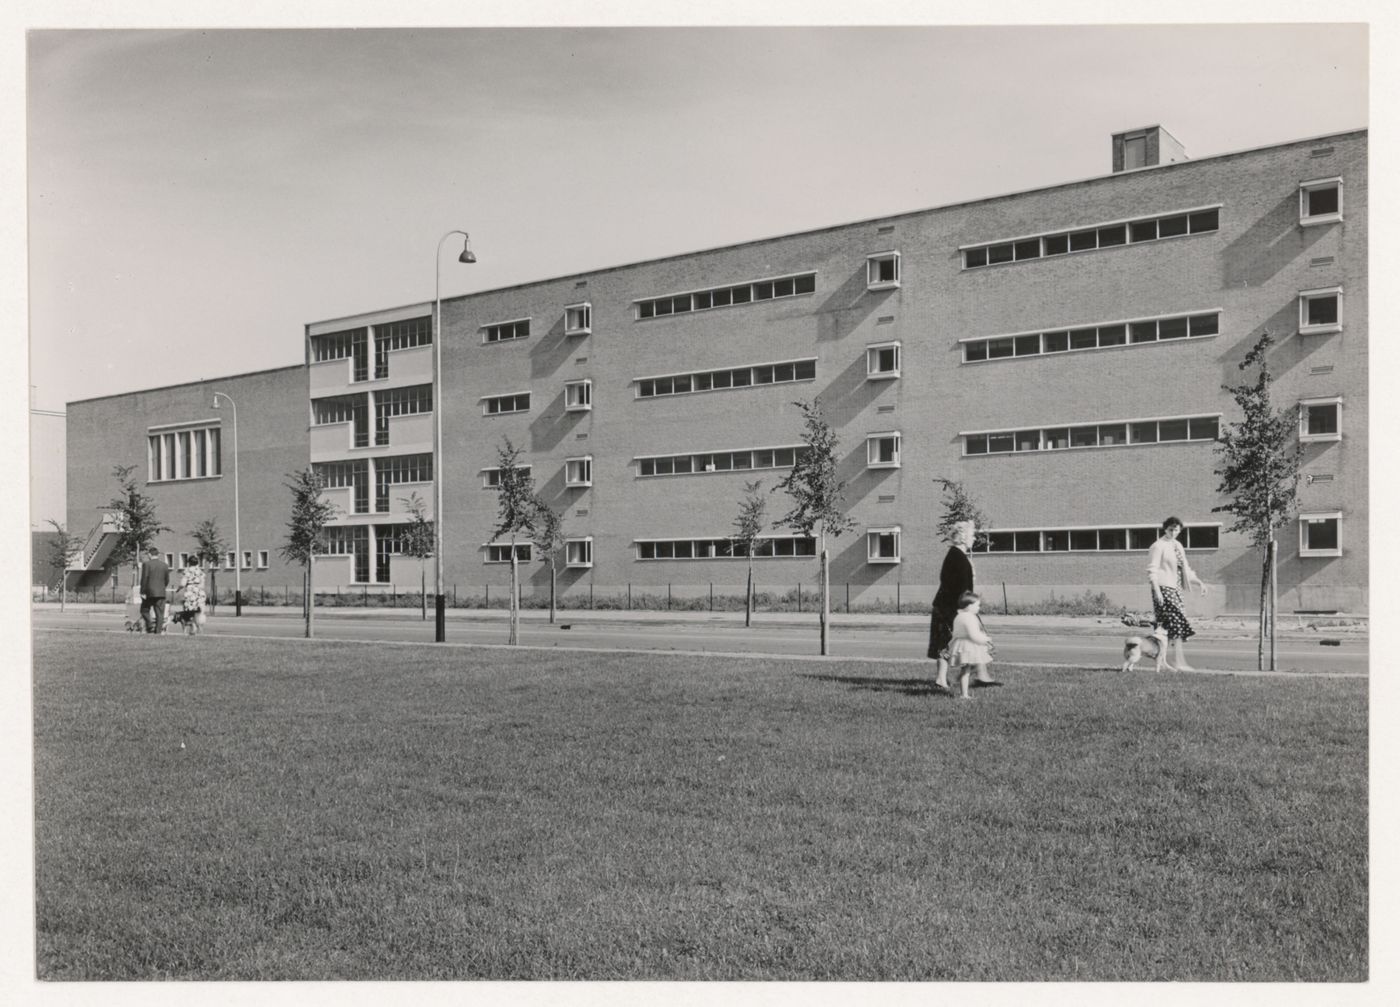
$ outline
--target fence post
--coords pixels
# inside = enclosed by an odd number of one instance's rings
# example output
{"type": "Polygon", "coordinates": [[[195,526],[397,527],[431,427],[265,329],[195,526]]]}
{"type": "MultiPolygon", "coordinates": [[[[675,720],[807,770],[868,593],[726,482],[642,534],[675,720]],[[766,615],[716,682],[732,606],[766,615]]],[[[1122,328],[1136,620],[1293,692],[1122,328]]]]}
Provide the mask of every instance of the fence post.
{"type": "Polygon", "coordinates": [[[709,587],[709,610],[712,614],[714,610],[714,601],[713,582],[710,582],[709,587]]]}
{"type": "Polygon", "coordinates": [[[850,589],[849,580],[846,583],[846,603],[845,608],[846,614],[850,614],[850,589]]]}
{"type": "Polygon", "coordinates": [[[594,585],[592,581],[590,581],[589,588],[589,608],[591,611],[594,607],[594,585]]]}
{"type": "Polygon", "coordinates": [[[901,593],[901,584],[897,580],[896,589],[896,614],[902,614],[901,593]]]}
{"type": "Polygon", "coordinates": [[[363,596],[363,606],[368,608],[368,598],[367,585],[368,584],[364,585],[362,590],[363,596]]]}
{"type": "Polygon", "coordinates": [[[1009,602],[1007,596],[1005,581],[1002,582],[1004,605],[1004,615],[1009,615],[1009,602]]]}
{"type": "Polygon", "coordinates": [[[632,607],[632,598],[631,585],[628,581],[627,588],[627,610],[630,611],[632,607]]]}
{"type": "Polygon", "coordinates": [[[797,607],[798,613],[802,613],[802,595],[800,581],[797,586],[797,607]]]}
{"type": "Polygon", "coordinates": [[[485,583],[485,593],[484,608],[489,610],[489,583],[485,583]]]}
{"type": "Polygon", "coordinates": [[[397,592],[396,583],[391,586],[391,607],[397,607],[397,592]]]}
{"type": "Polygon", "coordinates": [[[671,597],[672,591],[670,582],[668,582],[667,589],[667,611],[669,612],[671,609],[671,597]]]}

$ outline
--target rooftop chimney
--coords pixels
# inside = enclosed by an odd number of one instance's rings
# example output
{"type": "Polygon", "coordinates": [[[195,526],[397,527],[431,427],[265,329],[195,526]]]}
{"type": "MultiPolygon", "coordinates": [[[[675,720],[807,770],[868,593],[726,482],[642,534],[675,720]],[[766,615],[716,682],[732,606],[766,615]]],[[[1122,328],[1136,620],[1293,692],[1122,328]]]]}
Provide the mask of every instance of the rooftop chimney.
{"type": "Polygon", "coordinates": [[[1113,173],[1187,160],[1184,146],[1159,124],[1118,133],[1112,136],[1112,169],[1113,173]]]}

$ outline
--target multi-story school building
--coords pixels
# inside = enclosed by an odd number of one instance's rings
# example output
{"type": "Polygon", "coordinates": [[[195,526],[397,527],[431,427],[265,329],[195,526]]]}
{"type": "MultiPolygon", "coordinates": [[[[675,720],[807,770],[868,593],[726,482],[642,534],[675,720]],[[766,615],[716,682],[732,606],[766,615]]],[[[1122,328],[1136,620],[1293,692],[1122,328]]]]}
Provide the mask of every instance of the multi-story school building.
{"type": "MultiPolygon", "coordinates": [[[[445,580],[451,597],[508,584],[510,547],[495,538],[497,450],[509,438],[565,527],[559,587],[569,597],[741,592],[748,560],[730,539],[746,483],[773,489],[803,447],[799,400],[817,400],[837,433],[846,507],[857,528],[830,544],[834,602],[928,605],[946,547],[935,534],[942,507],[938,479],[960,480],[990,518],[986,551],[974,557],[978,583],[993,605],[1102,591],[1116,604],[1147,608],[1145,551],[1168,514],[1184,519],[1189,561],[1214,590],[1199,611],[1249,611],[1257,604],[1261,558],[1218,507],[1216,431],[1240,417],[1224,386],[1254,378],[1237,366],[1265,329],[1274,337],[1275,406],[1296,408],[1303,461],[1299,518],[1280,532],[1280,609],[1366,612],[1368,601],[1367,344],[1367,131],[1361,130],[1195,159],[1161,126],[1112,136],[1111,172],[1101,177],[444,299],[441,309],[441,401],[433,395],[432,302],[307,324],[304,366],[68,404],[69,528],[93,531],[88,566],[101,548],[100,508],[113,496],[112,464],[138,464],[171,532],[161,542],[174,558],[194,546],[187,529],[212,516],[232,539],[231,413],[211,408],[214,390],[238,402],[243,579],[252,590],[301,582],[278,556],[290,507],[284,474],[313,464],[339,511],[316,580],[324,588],[417,591],[421,565],[398,555],[411,494],[432,508],[434,478],[443,478],[445,580]],[[441,469],[434,472],[432,410],[443,422],[441,469]]],[[[818,576],[814,542],[775,526],[756,550],[757,583],[765,590],[812,590],[818,576]]],[[[548,590],[549,568],[523,544],[527,590],[548,590]]],[[[790,509],[782,493],[769,497],[770,520],[790,509]]]]}

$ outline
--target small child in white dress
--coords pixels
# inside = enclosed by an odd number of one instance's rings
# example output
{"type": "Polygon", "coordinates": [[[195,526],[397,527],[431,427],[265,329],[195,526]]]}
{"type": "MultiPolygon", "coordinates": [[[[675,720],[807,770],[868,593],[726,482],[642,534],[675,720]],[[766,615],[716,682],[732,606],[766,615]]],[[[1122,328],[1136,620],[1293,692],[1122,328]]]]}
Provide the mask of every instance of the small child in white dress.
{"type": "Polygon", "coordinates": [[[954,620],[951,641],[949,647],[949,661],[952,666],[958,668],[961,698],[970,698],[969,687],[975,670],[976,681],[992,684],[985,668],[992,659],[995,649],[980,619],[980,598],[975,592],[963,592],[959,599],[959,611],[954,620]]]}

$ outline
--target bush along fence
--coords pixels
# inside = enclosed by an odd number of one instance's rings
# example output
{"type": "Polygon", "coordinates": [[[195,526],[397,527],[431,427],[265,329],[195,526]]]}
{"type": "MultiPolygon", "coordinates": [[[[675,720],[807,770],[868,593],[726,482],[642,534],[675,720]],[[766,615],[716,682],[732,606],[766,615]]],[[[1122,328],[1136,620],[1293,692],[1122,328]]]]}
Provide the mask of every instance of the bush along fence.
{"type": "MultiPolygon", "coordinates": [[[[677,611],[744,612],[744,590],[687,585],[679,593],[670,585],[628,586],[595,592],[591,585],[558,595],[555,606],[561,611],[677,611]]],[[[1054,593],[1037,601],[1015,602],[993,587],[984,594],[987,611],[1016,615],[1117,615],[1126,610],[1112,604],[1106,593],[1085,591],[1079,596],[1056,597],[1054,593]]],[[[423,598],[419,591],[400,591],[395,587],[363,585],[316,591],[315,604],[321,608],[422,609],[423,598]]],[[[929,611],[931,591],[926,587],[906,595],[901,585],[895,585],[893,596],[854,600],[851,584],[832,584],[831,605],[833,612],[860,614],[923,614],[929,611]]],[[[799,584],[787,589],[755,589],[754,612],[815,613],[821,604],[817,587],[799,584]]],[[[447,607],[458,609],[508,609],[509,587],[485,585],[460,587],[452,584],[447,592],[447,607]]],[[[301,585],[256,585],[244,589],[244,606],[303,608],[305,591],[301,585]]],[[[125,591],[112,585],[68,592],[69,603],[122,604],[125,591]]],[[[522,592],[521,609],[548,610],[549,592],[522,592]]],[[[211,609],[233,606],[233,590],[220,587],[217,599],[210,595],[211,609]]],[[[34,601],[58,603],[58,593],[35,586],[34,601]]],[[[431,594],[426,602],[430,611],[433,603],[431,594]]]]}

